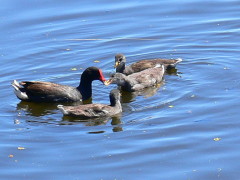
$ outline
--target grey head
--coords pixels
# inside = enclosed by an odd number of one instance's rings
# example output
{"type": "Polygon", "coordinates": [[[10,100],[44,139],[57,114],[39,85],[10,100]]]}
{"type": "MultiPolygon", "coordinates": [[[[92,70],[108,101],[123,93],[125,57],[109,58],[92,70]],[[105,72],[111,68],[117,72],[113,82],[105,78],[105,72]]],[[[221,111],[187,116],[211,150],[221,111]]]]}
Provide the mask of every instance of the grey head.
{"type": "Polygon", "coordinates": [[[114,106],[118,103],[120,103],[120,95],[121,97],[120,92],[118,89],[114,89],[112,90],[111,91],[109,96],[110,100],[110,106],[114,106]]]}
{"type": "Polygon", "coordinates": [[[125,74],[119,73],[115,73],[115,74],[112,78],[112,82],[120,86],[124,86],[124,85],[128,80],[129,82],[129,76],[128,78],[125,74]]]}
{"type": "Polygon", "coordinates": [[[122,88],[122,89],[127,91],[131,91],[132,88],[136,83],[135,79],[131,78],[130,76],[126,76],[125,74],[120,73],[116,73],[112,79],[112,82],[116,84],[122,88]]]}
{"type": "Polygon", "coordinates": [[[118,54],[116,54],[115,57],[115,63],[114,67],[116,68],[116,72],[123,73],[124,69],[125,69],[126,59],[125,55],[124,55],[120,53],[118,54]]]}

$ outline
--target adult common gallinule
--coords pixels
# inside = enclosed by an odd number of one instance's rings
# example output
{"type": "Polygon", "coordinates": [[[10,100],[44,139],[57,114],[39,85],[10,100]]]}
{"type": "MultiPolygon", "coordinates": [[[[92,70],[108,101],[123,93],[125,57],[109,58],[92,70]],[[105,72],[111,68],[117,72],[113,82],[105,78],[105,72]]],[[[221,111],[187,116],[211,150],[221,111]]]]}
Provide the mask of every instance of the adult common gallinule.
{"type": "Polygon", "coordinates": [[[106,80],[101,70],[96,67],[89,67],[82,73],[80,83],[78,87],[74,87],[70,86],[57,84],[49,82],[33,81],[26,81],[20,82],[20,83],[15,80],[13,81],[12,86],[14,87],[16,96],[21,100],[27,101],[46,102],[72,102],[84,100],[91,98],[92,94],[92,81],[97,80],[99,80],[104,83],[106,80]]]}

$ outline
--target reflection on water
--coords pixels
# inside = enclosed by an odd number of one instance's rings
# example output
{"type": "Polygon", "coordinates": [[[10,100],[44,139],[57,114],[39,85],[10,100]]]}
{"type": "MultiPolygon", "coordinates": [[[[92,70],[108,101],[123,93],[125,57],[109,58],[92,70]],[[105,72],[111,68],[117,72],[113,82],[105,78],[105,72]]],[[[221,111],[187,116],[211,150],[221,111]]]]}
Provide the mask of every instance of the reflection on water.
{"type": "Polygon", "coordinates": [[[100,118],[96,119],[90,119],[84,120],[80,119],[67,116],[63,116],[62,119],[62,121],[58,124],[63,125],[69,125],[80,124],[86,126],[93,126],[106,125],[111,118],[109,117],[100,118]]]}
{"type": "MultiPolygon", "coordinates": [[[[55,114],[55,112],[58,108],[57,109],[57,105],[59,105],[59,103],[50,103],[40,102],[42,103],[37,102],[33,102],[19,101],[21,102],[17,104],[17,109],[18,111],[22,111],[26,112],[26,115],[34,116],[39,117],[37,116],[42,116],[51,114],[55,114]]],[[[76,102],[72,103],[64,103],[64,105],[78,105],[83,103],[81,102],[76,102]]],[[[88,100],[86,103],[90,103],[88,100]]]]}
{"type": "Polygon", "coordinates": [[[51,103],[39,103],[29,102],[21,101],[21,102],[17,104],[17,110],[26,112],[26,115],[35,116],[43,116],[48,114],[52,114],[54,110],[58,109],[57,108],[57,104],[51,103]]]}
{"type": "Polygon", "coordinates": [[[130,92],[122,90],[121,91],[121,96],[122,94],[121,99],[122,103],[129,103],[135,100],[136,96],[144,96],[144,98],[146,98],[154,96],[164,84],[164,79],[162,82],[152,87],[144,88],[143,90],[134,92],[130,92]]]}
{"type": "MultiPolygon", "coordinates": [[[[122,122],[121,121],[121,114],[111,117],[105,117],[89,119],[79,119],[78,117],[64,116],[62,117],[62,121],[58,124],[63,125],[68,125],[78,124],[80,123],[85,125],[83,126],[93,126],[106,125],[110,120],[113,127],[113,132],[116,132],[123,131],[123,128],[121,126],[122,122]]],[[[88,132],[93,134],[96,133],[103,133],[106,131],[96,131],[92,132],[88,132]]]]}
{"type": "Polygon", "coordinates": [[[167,69],[166,70],[165,74],[170,75],[178,75],[178,69],[174,67],[175,68],[171,68],[167,69]]]}
{"type": "Polygon", "coordinates": [[[111,125],[113,126],[113,130],[112,128],[113,132],[118,132],[123,131],[123,127],[121,126],[122,122],[121,121],[121,117],[119,116],[114,116],[116,117],[112,117],[111,125]]]}

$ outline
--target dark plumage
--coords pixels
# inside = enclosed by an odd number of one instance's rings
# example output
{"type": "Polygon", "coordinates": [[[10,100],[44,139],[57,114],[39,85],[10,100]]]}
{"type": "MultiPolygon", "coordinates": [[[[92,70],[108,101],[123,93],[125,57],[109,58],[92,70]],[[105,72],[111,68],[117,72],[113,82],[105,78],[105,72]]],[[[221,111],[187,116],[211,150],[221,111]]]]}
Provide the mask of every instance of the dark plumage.
{"type": "Polygon", "coordinates": [[[119,90],[115,89],[113,91],[112,89],[109,96],[110,100],[110,105],[100,104],[90,104],[74,106],[67,106],[59,105],[57,106],[60,111],[65,115],[70,116],[72,116],[84,118],[95,118],[107,116],[113,116],[117,114],[122,112],[122,109],[120,101],[120,94],[119,90]]]}
{"type": "Polygon", "coordinates": [[[107,81],[106,80],[105,84],[108,85],[112,83],[115,83],[123,89],[123,90],[128,91],[139,91],[144,89],[144,88],[153,86],[161,82],[164,74],[165,70],[163,65],[157,65],[157,66],[153,68],[149,68],[144,70],[140,72],[135,73],[128,75],[128,76],[121,73],[117,73],[111,78],[107,81]]]}
{"type": "Polygon", "coordinates": [[[126,66],[126,57],[122,54],[116,54],[115,59],[115,64],[116,72],[118,73],[122,73],[126,75],[130,75],[130,74],[142,71],[146,69],[155,67],[158,64],[163,64],[165,67],[165,69],[169,69],[175,67],[177,63],[181,62],[183,60],[179,59],[151,59],[141,60],[134,63],[128,66],[126,66]]]}
{"type": "Polygon", "coordinates": [[[19,83],[15,80],[13,81],[12,86],[14,87],[16,96],[21,100],[27,101],[44,102],[72,102],[89,99],[92,95],[92,81],[97,80],[99,80],[104,83],[106,81],[103,75],[101,70],[95,67],[89,67],[82,73],[80,83],[78,87],[72,87],[70,86],[57,84],[49,82],[33,81],[24,81],[19,83]]]}

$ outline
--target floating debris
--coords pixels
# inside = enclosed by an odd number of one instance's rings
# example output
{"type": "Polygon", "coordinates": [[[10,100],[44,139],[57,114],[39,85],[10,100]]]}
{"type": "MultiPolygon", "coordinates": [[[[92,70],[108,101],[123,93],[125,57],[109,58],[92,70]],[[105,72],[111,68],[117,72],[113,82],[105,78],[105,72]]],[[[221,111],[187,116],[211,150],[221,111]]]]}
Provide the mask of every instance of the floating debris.
{"type": "Polygon", "coordinates": [[[23,150],[27,148],[22,147],[18,147],[18,150],[23,150]]]}
{"type": "Polygon", "coordinates": [[[20,120],[16,119],[14,120],[14,124],[20,124],[20,120]]]}
{"type": "Polygon", "coordinates": [[[215,138],[212,140],[216,141],[220,141],[222,139],[220,138],[215,138]]]}

